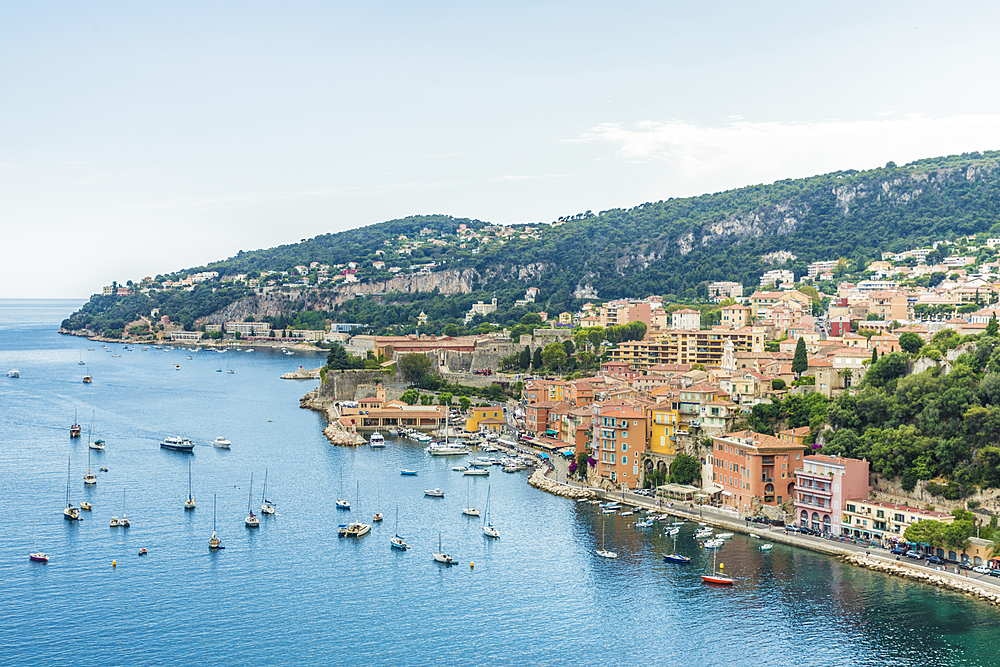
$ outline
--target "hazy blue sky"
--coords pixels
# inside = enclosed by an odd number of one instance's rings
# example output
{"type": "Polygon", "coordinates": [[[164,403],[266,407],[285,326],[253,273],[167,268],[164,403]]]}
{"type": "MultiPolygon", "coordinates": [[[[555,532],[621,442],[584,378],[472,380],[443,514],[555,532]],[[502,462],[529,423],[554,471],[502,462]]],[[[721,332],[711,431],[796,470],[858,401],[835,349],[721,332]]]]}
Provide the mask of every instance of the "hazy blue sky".
{"type": "Polygon", "coordinates": [[[560,216],[849,168],[863,168],[945,154],[1000,148],[1000,113],[996,37],[1000,6],[994,3],[610,2],[315,2],[174,2],[166,3],[0,2],[0,297],[87,296],[104,284],[190,267],[250,250],[412,214],[447,213],[501,223],[551,221],[560,216]]]}

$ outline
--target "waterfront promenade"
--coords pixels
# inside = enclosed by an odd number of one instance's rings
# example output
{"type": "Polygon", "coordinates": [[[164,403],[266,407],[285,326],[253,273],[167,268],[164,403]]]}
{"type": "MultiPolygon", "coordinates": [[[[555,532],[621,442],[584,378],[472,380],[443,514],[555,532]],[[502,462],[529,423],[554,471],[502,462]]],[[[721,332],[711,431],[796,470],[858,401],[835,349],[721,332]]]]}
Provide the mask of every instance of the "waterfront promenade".
{"type": "Polygon", "coordinates": [[[691,506],[677,501],[669,502],[632,493],[606,490],[588,486],[569,479],[569,462],[558,455],[549,458],[552,467],[542,466],[542,474],[549,482],[577,490],[591,492],[594,496],[639,508],[655,510],[661,513],[708,525],[729,532],[758,535],[762,543],[770,542],[799,547],[832,556],[858,566],[954,590],[977,597],[1000,607],[1000,578],[961,569],[952,564],[936,566],[925,561],[899,557],[884,549],[858,545],[849,542],[788,532],[782,527],[752,522],[737,517],[726,511],[700,505],[691,506]]]}

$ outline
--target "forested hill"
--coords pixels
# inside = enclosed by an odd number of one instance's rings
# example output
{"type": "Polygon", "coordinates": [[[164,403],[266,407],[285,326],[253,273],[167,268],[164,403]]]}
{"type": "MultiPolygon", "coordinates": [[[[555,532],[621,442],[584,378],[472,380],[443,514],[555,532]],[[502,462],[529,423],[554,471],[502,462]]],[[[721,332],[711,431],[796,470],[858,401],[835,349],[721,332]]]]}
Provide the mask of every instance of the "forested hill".
{"type": "MultiPolygon", "coordinates": [[[[846,258],[857,271],[886,251],[902,251],[952,236],[986,232],[1000,220],[1000,151],[927,159],[865,171],[850,170],[687,198],[670,199],[629,208],[567,216],[549,224],[518,225],[514,231],[477,220],[457,219],[446,215],[414,216],[264,250],[241,252],[229,259],[160,278],[174,278],[210,269],[225,275],[289,270],[313,262],[335,266],[357,261],[360,281],[387,280],[394,265],[405,274],[433,262],[433,271],[471,269],[473,297],[497,293],[502,310],[523,294],[523,287],[538,286],[537,306],[552,312],[575,309],[584,295],[596,293],[599,298],[662,296],[692,297],[700,283],[731,279],[752,287],[767,269],[787,268],[802,276],[810,261],[846,258]]],[[[150,298],[174,312],[185,311],[188,318],[205,316],[207,309],[243,296],[240,289],[217,290],[209,300],[201,288],[167,298],[150,298]],[[184,308],[184,299],[198,299],[198,307],[184,308]]],[[[97,316],[126,304],[96,297],[84,311],[97,316]]],[[[136,298],[136,310],[141,312],[146,302],[136,298]]],[[[74,316],[71,328],[88,318],[74,316]]]]}

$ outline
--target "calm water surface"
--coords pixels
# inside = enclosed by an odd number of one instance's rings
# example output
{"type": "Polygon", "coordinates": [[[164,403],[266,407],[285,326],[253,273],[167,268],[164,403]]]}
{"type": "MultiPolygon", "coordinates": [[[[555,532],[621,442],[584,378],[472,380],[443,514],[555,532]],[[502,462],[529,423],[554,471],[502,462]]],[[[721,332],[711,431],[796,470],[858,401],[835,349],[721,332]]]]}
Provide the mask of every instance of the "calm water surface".
{"type": "Polygon", "coordinates": [[[449,471],[455,460],[429,459],[415,443],[390,441],[386,450],[332,448],[321,434],[322,418],[298,407],[298,399],[316,384],[279,380],[284,371],[321,365],[321,357],[265,350],[229,355],[185,349],[129,351],[54,333],[78,302],[0,301],[0,481],[6,515],[0,535],[0,664],[94,665],[281,664],[388,665],[488,664],[661,665],[997,665],[993,642],[1000,618],[993,608],[961,596],[842,565],[834,559],[780,545],[767,555],[739,535],[718,554],[739,585],[730,590],[705,587],[698,576],[705,558],[686,527],[677,543],[696,563],[686,567],[664,564],[658,556],[672,547],[661,528],[638,530],[618,516],[604,522],[595,507],[555,498],[526,486],[524,473],[470,479],[449,471]],[[381,510],[387,519],[358,541],[337,538],[336,527],[350,517],[332,506],[341,489],[365,518],[381,510]],[[253,532],[243,526],[253,474],[253,506],[259,509],[264,474],[278,511],[253,532]],[[500,541],[485,541],[480,522],[460,514],[468,498],[482,509],[488,488],[500,541]],[[107,467],[96,487],[84,488],[89,427],[108,447],[90,458],[91,468],[107,467]],[[82,523],[64,521],[68,460],[73,503],[86,499],[95,506],[82,523]],[[157,443],[168,435],[185,435],[199,444],[191,455],[160,450],[157,443]],[[449,569],[431,562],[438,538],[462,563],[449,569]],[[227,549],[211,554],[206,546],[213,526],[213,495],[217,496],[218,531],[227,549]],[[398,506],[400,532],[414,548],[404,554],[389,549],[398,506]],[[603,532],[620,559],[608,562],[593,555],[603,532]],[[198,508],[184,511],[190,461],[198,508]],[[107,520],[124,509],[133,527],[110,530],[107,520]],[[50,556],[49,564],[30,563],[34,526],[36,545],[50,556]],[[220,434],[233,441],[232,451],[214,450],[208,443],[220,434]],[[85,430],[81,441],[67,437],[75,413],[85,430]],[[444,488],[444,500],[424,499],[422,489],[444,488]],[[399,477],[403,467],[420,471],[418,477],[399,477]],[[5,377],[16,366],[22,378],[5,377]],[[94,384],[80,381],[88,369],[94,384]]]}

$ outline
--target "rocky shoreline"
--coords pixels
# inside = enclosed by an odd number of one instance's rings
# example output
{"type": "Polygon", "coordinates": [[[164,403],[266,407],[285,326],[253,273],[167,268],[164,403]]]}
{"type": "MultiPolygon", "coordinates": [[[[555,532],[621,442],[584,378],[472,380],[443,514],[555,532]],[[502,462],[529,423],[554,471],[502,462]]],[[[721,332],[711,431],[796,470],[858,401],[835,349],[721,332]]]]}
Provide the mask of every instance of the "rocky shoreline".
{"type": "Polygon", "coordinates": [[[57,333],[86,338],[93,342],[139,346],[166,345],[183,347],[190,346],[213,348],[223,348],[232,343],[241,348],[254,347],[282,348],[300,351],[308,351],[324,353],[327,351],[308,343],[285,341],[235,340],[222,341],[217,339],[173,341],[168,338],[162,339],[148,339],[144,340],[111,338],[102,336],[94,336],[92,332],[85,330],[70,330],[63,328],[59,328],[57,333]]]}
{"type": "Polygon", "coordinates": [[[905,562],[889,561],[863,554],[847,554],[839,557],[841,561],[871,570],[894,576],[929,584],[964,594],[996,606],[1000,606],[1000,591],[993,590],[974,580],[970,580],[958,574],[940,570],[931,570],[919,569],[905,562]]]}
{"type": "Polygon", "coordinates": [[[341,446],[356,446],[366,444],[365,438],[358,433],[349,431],[339,422],[340,416],[333,404],[320,399],[318,390],[314,390],[305,394],[300,401],[300,408],[307,409],[322,413],[326,417],[328,424],[322,431],[332,445],[341,446]]]}
{"type": "Polygon", "coordinates": [[[589,489],[573,487],[558,483],[548,479],[545,474],[545,467],[538,467],[528,479],[528,485],[556,496],[573,499],[592,499],[600,497],[595,491],[589,489]]]}

